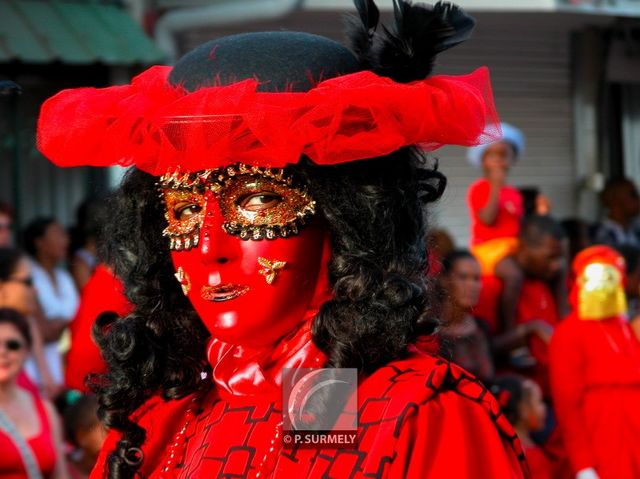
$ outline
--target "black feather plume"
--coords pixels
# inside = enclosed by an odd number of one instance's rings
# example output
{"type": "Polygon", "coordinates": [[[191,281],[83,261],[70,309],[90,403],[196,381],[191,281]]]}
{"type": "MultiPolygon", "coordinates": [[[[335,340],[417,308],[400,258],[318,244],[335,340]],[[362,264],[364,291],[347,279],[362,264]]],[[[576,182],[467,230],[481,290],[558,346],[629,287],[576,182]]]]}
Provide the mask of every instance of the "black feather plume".
{"type": "Polygon", "coordinates": [[[351,43],[352,49],[363,63],[367,64],[373,59],[368,57],[372,49],[373,40],[379,21],[380,14],[378,9],[373,0],[353,0],[358,12],[358,17],[352,16],[347,16],[348,26],[348,33],[351,43]]]}
{"type": "Polygon", "coordinates": [[[413,4],[408,0],[394,0],[394,22],[392,26],[382,26],[382,32],[377,31],[379,12],[373,0],[354,0],[360,17],[360,22],[352,20],[350,36],[353,50],[358,56],[364,67],[372,70],[380,75],[389,77],[399,82],[408,82],[425,78],[431,73],[434,60],[437,54],[468,39],[475,25],[475,20],[458,7],[448,2],[439,2],[434,6],[419,4],[413,4]]]}

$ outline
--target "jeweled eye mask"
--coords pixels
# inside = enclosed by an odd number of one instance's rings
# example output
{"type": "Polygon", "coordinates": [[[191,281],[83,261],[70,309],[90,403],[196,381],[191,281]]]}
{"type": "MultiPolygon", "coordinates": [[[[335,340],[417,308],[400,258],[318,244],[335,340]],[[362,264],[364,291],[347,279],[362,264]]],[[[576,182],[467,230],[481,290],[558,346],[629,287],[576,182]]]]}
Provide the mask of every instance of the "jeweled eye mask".
{"type": "Polygon", "coordinates": [[[308,194],[304,188],[297,185],[292,176],[285,174],[284,170],[250,166],[239,164],[213,170],[207,170],[193,174],[174,173],[162,176],[159,182],[159,187],[166,206],[165,216],[168,224],[162,234],[170,238],[170,249],[178,251],[198,246],[200,231],[206,213],[207,201],[217,200],[223,216],[223,228],[227,233],[245,240],[256,240],[282,238],[297,234],[299,230],[315,212],[315,202],[308,194]]]}

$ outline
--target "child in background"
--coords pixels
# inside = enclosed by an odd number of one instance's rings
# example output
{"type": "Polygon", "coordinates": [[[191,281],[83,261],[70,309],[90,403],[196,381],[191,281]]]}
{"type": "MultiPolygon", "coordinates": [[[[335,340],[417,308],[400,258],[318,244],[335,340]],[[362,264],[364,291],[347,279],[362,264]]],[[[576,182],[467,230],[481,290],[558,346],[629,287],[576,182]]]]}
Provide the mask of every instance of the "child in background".
{"type": "Polygon", "coordinates": [[[92,394],[83,394],[75,390],[68,390],[61,395],[56,402],[62,414],[66,440],[73,448],[68,455],[68,460],[70,475],[73,479],[87,479],[95,464],[99,453],[108,432],[97,417],[98,402],[96,396],[92,394]]]}
{"type": "MultiPolygon", "coordinates": [[[[513,257],[517,249],[521,223],[524,216],[523,198],[518,189],[508,184],[507,179],[509,171],[522,154],[524,149],[524,136],[520,130],[506,123],[502,123],[501,127],[503,135],[502,139],[493,143],[468,149],[468,159],[471,164],[482,169],[484,176],[469,186],[467,198],[471,221],[471,251],[481,264],[483,278],[496,276],[502,285],[495,322],[500,333],[512,330],[515,326],[516,309],[524,280],[524,274],[513,257]]],[[[528,357],[526,350],[515,352],[516,356],[528,357]]]]}
{"type": "Polygon", "coordinates": [[[531,438],[530,433],[540,430],[544,427],[547,412],[545,403],[543,402],[541,389],[534,381],[517,375],[506,375],[497,379],[491,389],[500,404],[505,415],[514,427],[524,447],[530,469],[531,479],[552,479],[552,464],[546,456],[544,452],[531,438]]]}

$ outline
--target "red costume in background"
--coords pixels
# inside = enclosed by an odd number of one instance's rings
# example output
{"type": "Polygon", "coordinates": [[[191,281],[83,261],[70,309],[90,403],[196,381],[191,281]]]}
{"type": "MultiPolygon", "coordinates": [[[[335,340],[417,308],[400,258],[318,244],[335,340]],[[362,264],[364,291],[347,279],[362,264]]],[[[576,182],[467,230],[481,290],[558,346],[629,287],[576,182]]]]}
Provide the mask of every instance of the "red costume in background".
{"type": "Polygon", "coordinates": [[[70,388],[87,391],[84,381],[86,376],[91,373],[105,373],[106,365],[97,346],[94,342],[91,333],[94,322],[101,313],[111,311],[122,317],[132,310],[124,295],[122,284],[105,265],[98,265],[92,276],[82,292],[79,310],[70,325],[71,339],[71,346],[66,357],[65,385],[70,388]]]}
{"type": "Polygon", "coordinates": [[[616,275],[621,279],[624,273],[624,266],[619,255],[609,248],[597,246],[587,249],[576,257],[574,268],[577,280],[572,296],[573,313],[558,325],[551,342],[550,351],[552,393],[559,423],[574,473],[589,468],[594,468],[600,479],[634,479],[640,477],[640,415],[638,409],[640,402],[640,344],[633,334],[623,314],[622,279],[612,280],[616,275]],[[591,279],[595,271],[587,269],[594,265],[608,273],[591,279]],[[584,286],[587,281],[591,283],[588,289],[584,286]],[[589,290],[593,296],[589,299],[589,290]]]}

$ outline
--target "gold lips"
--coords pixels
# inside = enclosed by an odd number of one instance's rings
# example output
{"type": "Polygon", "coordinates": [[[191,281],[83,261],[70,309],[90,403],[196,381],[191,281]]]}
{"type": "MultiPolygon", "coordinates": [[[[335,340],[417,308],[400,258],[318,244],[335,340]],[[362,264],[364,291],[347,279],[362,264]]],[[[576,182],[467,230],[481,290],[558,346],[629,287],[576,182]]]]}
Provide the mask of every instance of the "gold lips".
{"type": "Polygon", "coordinates": [[[208,301],[221,302],[230,300],[238,297],[248,292],[250,288],[244,285],[228,283],[215,286],[203,286],[201,290],[201,298],[208,301]]]}

